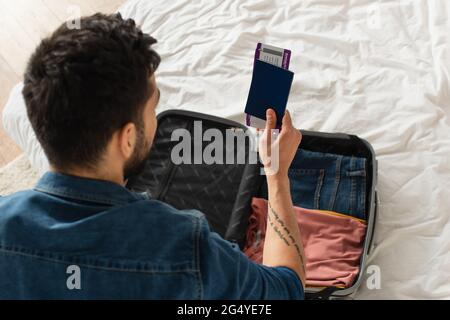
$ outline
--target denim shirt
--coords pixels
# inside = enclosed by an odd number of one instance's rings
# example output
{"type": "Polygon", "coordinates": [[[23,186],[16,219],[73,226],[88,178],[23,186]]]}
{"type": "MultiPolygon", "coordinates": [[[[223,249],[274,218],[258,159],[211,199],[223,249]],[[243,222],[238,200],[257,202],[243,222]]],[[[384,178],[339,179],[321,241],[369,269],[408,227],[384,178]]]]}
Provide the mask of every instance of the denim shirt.
{"type": "Polygon", "coordinates": [[[303,298],[303,289],[299,278],[291,269],[283,267],[272,268],[256,264],[248,259],[237,246],[221,238],[218,234],[211,231],[203,214],[195,210],[181,211],[159,201],[151,199],[147,194],[134,193],[119,185],[110,182],[80,178],[47,171],[33,190],[22,191],[6,197],[0,197],[0,298],[5,299],[299,299],[303,298]]]}

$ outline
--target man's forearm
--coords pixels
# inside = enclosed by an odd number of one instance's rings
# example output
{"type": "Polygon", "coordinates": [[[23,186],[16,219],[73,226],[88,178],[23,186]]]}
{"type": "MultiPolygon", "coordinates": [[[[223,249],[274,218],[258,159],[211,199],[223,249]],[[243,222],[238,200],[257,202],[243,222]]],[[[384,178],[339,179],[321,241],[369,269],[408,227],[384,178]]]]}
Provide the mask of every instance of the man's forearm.
{"type": "Polygon", "coordinates": [[[297,222],[293,208],[288,177],[286,175],[281,177],[277,176],[268,176],[269,203],[268,206],[268,220],[264,247],[263,264],[270,266],[283,266],[291,268],[298,274],[302,281],[303,285],[305,285],[306,276],[305,267],[306,262],[303,247],[297,222]]]}

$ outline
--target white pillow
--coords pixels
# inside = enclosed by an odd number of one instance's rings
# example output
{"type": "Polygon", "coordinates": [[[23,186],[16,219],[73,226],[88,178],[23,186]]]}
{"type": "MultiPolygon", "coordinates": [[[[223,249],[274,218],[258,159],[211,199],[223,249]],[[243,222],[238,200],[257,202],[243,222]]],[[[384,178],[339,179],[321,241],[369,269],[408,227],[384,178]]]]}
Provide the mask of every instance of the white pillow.
{"type": "Polygon", "coordinates": [[[25,102],[22,95],[23,82],[21,82],[14,87],[11,92],[8,100],[4,108],[2,116],[4,129],[11,138],[24,152],[28,158],[33,168],[38,171],[41,175],[49,169],[48,161],[39,142],[38,142],[27,115],[25,102]]]}

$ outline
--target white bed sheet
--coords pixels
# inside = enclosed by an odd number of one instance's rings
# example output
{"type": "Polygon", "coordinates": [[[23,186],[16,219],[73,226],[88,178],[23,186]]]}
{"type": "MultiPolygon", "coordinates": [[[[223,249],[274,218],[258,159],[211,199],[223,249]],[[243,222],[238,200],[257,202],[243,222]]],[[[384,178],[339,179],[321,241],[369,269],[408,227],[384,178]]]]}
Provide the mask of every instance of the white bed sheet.
{"type": "MultiPolygon", "coordinates": [[[[257,41],[292,49],[291,69],[295,75],[288,106],[298,128],[330,132],[343,132],[355,134],[369,141],[376,151],[379,162],[379,180],[378,187],[381,203],[374,240],[375,246],[367,264],[379,266],[381,273],[381,289],[370,290],[365,284],[368,274],[364,271],[364,281],[354,298],[363,299],[450,298],[450,31],[450,2],[445,0],[420,0],[372,1],[366,0],[274,1],[266,0],[244,1],[219,0],[211,1],[156,1],[137,0],[128,2],[119,9],[123,16],[132,18],[160,42],[154,47],[163,57],[156,76],[162,93],[161,111],[173,108],[198,111],[241,121],[250,83],[254,51],[257,41]]],[[[19,85],[12,94],[4,113],[4,125],[13,138],[26,152],[34,166],[41,171],[46,169],[46,160],[27,124],[19,85]]]]}

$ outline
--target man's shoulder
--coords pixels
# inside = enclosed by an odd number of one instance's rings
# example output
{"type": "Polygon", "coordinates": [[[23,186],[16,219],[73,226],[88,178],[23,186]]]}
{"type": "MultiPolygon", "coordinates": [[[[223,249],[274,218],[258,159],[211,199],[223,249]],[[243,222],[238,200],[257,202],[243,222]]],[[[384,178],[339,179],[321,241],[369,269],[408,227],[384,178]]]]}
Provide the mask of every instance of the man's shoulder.
{"type": "Polygon", "coordinates": [[[122,225],[113,238],[116,239],[118,234],[127,238],[127,245],[122,248],[121,244],[117,242],[116,247],[121,248],[119,251],[127,255],[127,248],[134,247],[133,257],[140,260],[147,261],[157,260],[166,265],[172,266],[173,271],[183,265],[185,269],[194,270],[198,270],[199,266],[197,265],[199,240],[205,224],[205,219],[202,213],[196,210],[179,210],[164,202],[152,199],[148,199],[130,203],[128,207],[117,208],[116,214],[112,212],[106,214],[103,221],[99,221],[99,225],[122,225]]]}
{"type": "MultiPolygon", "coordinates": [[[[169,204],[161,201],[150,198],[143,198],[142,200],[130,203],[124,206],[117,207],[115,211],[126,210],[129,215],[135,214],[140,216],[142,218],[149,214],[163,215],[167,218],[179,218],[179,221],[188,221],[204,219],[204,214],[196,209],[190,209],[180,210],[175,208],[169,204]]],[[[46,203],[59,201],[59,199],[49,197],[49,195],[39,192],[33,189],[19,191],[8,195],[0,195],[0,207],[4,206],[3,210],[13,204],[15,210],[21,205],[25,206],[38,205],[40,200],[46,201],[46,203]]]]}
{"type": "Polygon", "coordinates": [[[137,215],[151,215],[156,216],[160,219],[175,219],[175,221],[184,222],[193,222],[197,223],[201,221],[205,217],[203,213],[195,209],[189,209],[181,210],[174,207],[169,204],[159,200],[152,199],[148,199],[129,204],[137,215]]]}
{"type": "Polygon", "coordinates": [[[29,189],[25,190],[17,191],[17,192],[6,195],[1,195],[0,193],[0,204],[15,199],[19,198],[28,197],[34,194],[34,192],[32,189],[29,189]]]}
{"type": "Polygon", "coordinates": [[[0,195],[0,210],[2,213],[10,211],[5,209],[10,206],[14,206],[16,209],[30,200],[35,196],[36,196],[35,192],[32,190],[22,190],[24,191],[20,191],[7,195],[0,195]]]}

